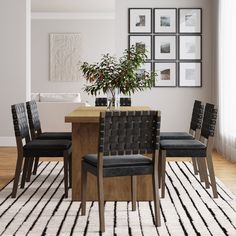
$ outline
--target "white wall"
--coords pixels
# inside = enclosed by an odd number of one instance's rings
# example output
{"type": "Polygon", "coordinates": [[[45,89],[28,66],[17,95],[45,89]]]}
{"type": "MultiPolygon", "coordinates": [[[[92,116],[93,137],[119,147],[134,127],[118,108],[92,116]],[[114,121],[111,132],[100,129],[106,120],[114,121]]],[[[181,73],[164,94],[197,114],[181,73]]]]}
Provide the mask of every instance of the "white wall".
{"type": "Polygon", "coordinates": [[[32,11],[37,12],[99,12],[107,12],[114,11],[115,5],[115,0],[31,0],[32,4],[32,11]]]}
{"type": "Polygon", "coordinates": [[[0,73],[1,71],[0,80],[1,84],[0,89],[0,103],[1,111],[0,134],[0,146],[15,143],[14,137],[13,125],[11,113],[11,105],[15,103],[25,102],[29,94],[30,86],[30,62],[29,58],[30,54],[30,41],[29,37],[30,23],[30,0],[1,0],[0,15],[0,28],[1,32],[0,43],[0,73]]]}
{"type": "Polygon", "coordinates": [[[121,54],[128,45],[128,8],[142,7],[159,8],[182,8],[191,7],[196,8],[201,7],[203,10],[203,31],[202,35],[203,51],[202,69],[203,71],[202,76],[203,84],[202,88],[152,88],[154,89],[138,93],[132,96],[132,101],[133,105],[148,105],[154,109],[160,109],[162,113],[162,131],[169,131],[188,130],[190,121],[193,103],[195,99],[201,100],[205,102],[211,101],[212,95],[212,39],[212,5],[212,0],[156,0],[116,0],[116,53],[121,54]]]}
{"type": "Polygon", "coordinates": [[[115,50],[115,38],[114,19],[107,19],[75,20],[32,20],[32,92],[81,92],[82,100],[87,101],[94,105],[94,98],[83,92],[83,87],[85,82],[81,74],[81,80],[77,82],[55,82],[49,81],[49,33],[70,33],[68,32],[79,33],[81,36],[81,61],[95,62],[99,61],[101,54],[109,53],[113,54],[115,50]]]}

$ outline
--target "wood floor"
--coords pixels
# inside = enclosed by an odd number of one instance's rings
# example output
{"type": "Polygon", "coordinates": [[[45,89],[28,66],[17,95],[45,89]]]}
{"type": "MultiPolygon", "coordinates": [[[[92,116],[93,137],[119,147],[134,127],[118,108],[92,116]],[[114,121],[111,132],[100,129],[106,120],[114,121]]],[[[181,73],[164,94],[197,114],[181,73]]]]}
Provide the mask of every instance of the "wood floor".
{"type": "MultiPolygon", "coordinates": [[[[236,163],[231,163],[231,162],[224,159],[216,152],[214,152],[213,155],[214,166],[216,175],[229,189],[236,194],[236,163]]],[[[15,167],[16,163],[16,148],[14,148],[0,147],[0,188],[2,187],[10,181],[14,176],[15,167]]],[[[173,160],[177,160],[173,158],[168,160],[173,160]]],[[[55,160],[55,158],[54,158],[50,160],[55,160]]],[[[187,160],[185,159],[180,159],[183,160],[187,160]]]]}

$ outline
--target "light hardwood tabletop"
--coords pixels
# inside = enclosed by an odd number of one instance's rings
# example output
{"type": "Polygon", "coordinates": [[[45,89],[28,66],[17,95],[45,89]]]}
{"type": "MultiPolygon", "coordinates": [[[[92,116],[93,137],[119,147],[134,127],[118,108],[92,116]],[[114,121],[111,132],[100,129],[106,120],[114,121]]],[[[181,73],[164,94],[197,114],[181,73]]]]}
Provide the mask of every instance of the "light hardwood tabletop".
{"type": "MultiPolygon", "coordinates": [[[[79,107],[67,115],[65,117],[65,122],[70,123],[97,123],[99,122],[100,112],[104,111],[108,111],[106,107],[79,107]]],[[[151,109],[147,106],[124,106],[119,108],[120,111],[131,111],[149,110],[151,109]]]]}

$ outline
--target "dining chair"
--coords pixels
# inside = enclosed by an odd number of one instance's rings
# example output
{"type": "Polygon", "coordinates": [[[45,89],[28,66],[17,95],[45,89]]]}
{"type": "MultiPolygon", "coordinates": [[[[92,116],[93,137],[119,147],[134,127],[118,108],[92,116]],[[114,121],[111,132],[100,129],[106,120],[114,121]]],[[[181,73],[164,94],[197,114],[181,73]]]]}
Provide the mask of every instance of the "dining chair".
{"type": "Polygon", "coordinates": [[[158,164],[159,146],[160,124],[160,111],[110,111],[108,112],[101,112],[100,115],[99,145],[97,154],[89,154],[84,156],[82,160],[81,185],[82,216],[86,214],[86,199],[87,173],[89,172],[97,177],[100,230],[101,232],[105,232],[104,204],[103,181],[104,177],[125,176],[131,176],[131,188],[132,210],[136,210],[136,193],[137,175],[152,175],[153,185],[153,191],[155,211],[155,225],[160,227],[160,205],[158,179],[158,164]],[[151,158],[146,157],[145,154],[152,154],[151,158]]]}
{"type": "Polygon", "coordinates": [[[105,97],[97,97],[95,100],[95,106],[107,106],[107,98],[105,97]]]}
{"type": "Polygon", "coordinates": [[[120,100],[120,106],[131,106],[131,98],[129,97],[121,97],[120,100]]]}
{"type": "MultiPolygon", "coordinates": [[[[26,106],[27,110],[29,124],[31,137],[33,139],[53,140],[63,139],[66,140],[72,140],[72,133],[70,132],[42,132],[40,118],[39,113],[37,108],[37,104],[35,100],[31,100],[31,101],[26,102],[26,106]]],[[[37,172],[37,169],[39,160],[38,156],[35,160],[33,171],[34,176],[37,172]]],[[[32,169],[32,167],[34,159],[33,159],[30,161],[29,168],[32,169]]],[[[29,173],[27,176],[26,180],[29,181],[30,181],[30,173],[32,172],[27,172],[29,173]]]]}
{"type": "Polygon", "coordinates": [[[205,107],[201,131],[200,136],[200,140],[194,139],[184,140],[160,140],[160,160],[159,165],[161,165],[161,182],[161,197],[164,198],[165,194],[165,181],[166,161],[166,157],[193,157],[197,159],[200,168],[200,172],[204,179],[206,188],[209,188],[209,183],[207,169],[208,169],[214,199],[218,197],[213,164],[212,157],[212,149],[214,134],[216,123],[217,115],[217,111],[216,107],[212,104],[207,103],[205,107]]]}
{"type": "MultiPolygon", "coordinates": [[[[161,132],[160,137],[161,140],[179,140],[188,139],[186,140],[197,138],[195,139],[199,139],[200,137],[200,132],[203,118],[204,106],[202,102],[197,100],[194,101],[194,102],[191,119],[190,124],[189,132],[161,132]]],[[[196,160],[193,156],[192,161],[194,172],[197,176],[198,172],[197,162],[196,160]]]]}
{"type": "MultiPolygon", "coordinates": [[[[13,121],[17,147],[17,160],[13,185],[12,197],[15,198],[17,193],[18,184],[21,172],[23,161],[24,161],[23,172],[21,180],[21,188],[24,188],[27,174],[29,170],[29,166],[30,160],[36,157],[63,157],[64,163],[64,179],[65,193],[64,195],[66,199],[68,196],[68,163],[70,166],[71,152],[72,148],[71,147],[71,141],[62,139],[58,140],[47,140],[35,139],[31,140],[30,135],[28,123],[24,103],[16,104],[11,106],[13,121]]],[[[71,180],[71,173],[69,173],[70,178],[71,180]]]]}
{"type": "MultiPolygon", "coordinates": [[[[95,106],[107,106],[107,98],[105,97],[98,97],[100,98],[96,98],[95,101],[95,106]]],[[[131,98],[127,97],[121,97],[120,100],[120,106],[131,106],[131,98]]]]}

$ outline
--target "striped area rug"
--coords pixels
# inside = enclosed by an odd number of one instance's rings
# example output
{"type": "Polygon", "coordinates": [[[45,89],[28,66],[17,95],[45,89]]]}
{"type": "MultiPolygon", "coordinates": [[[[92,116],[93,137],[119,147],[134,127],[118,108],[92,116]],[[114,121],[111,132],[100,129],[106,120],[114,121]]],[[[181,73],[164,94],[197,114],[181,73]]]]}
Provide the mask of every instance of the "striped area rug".
{"type": "MultiPolygon", "coordinates": [[[[103,235],[131,236],[178,235],[211,235],[215,236],[222,235],[236,236],[236,198],[217,178],[217,183],[219,195],[218,199],[211,199],[211,190],[206,190],[197,177],[195,177],[192,171],[192,165],[188,162],[170,162],[167,166],[167,174],[166,181],[167,189],[165,199],[161,199],[161,216],[162,226],[157,228],[153,226],[153,202],[137,202],[137,211],[131,212],[131,202],[106,202],[105,208],[106,231],[103,235]]],[[[63,174],[62,163],[56,162],[41,162],[38,173],[24,189],[19,189],[18,196],[16,199],[11,199],[12,181],[0,191],[0,235],[31,235],[35,236],[40,235],[88,235],[86,236],[101,235],[98,231],[99,224],[98,215],[98,206],[97,202],[88,202],[86,216],[80,216],[80,202],[73,202],[68,199],[63,198],[64,187],[63,182],[63,174]]]]}

